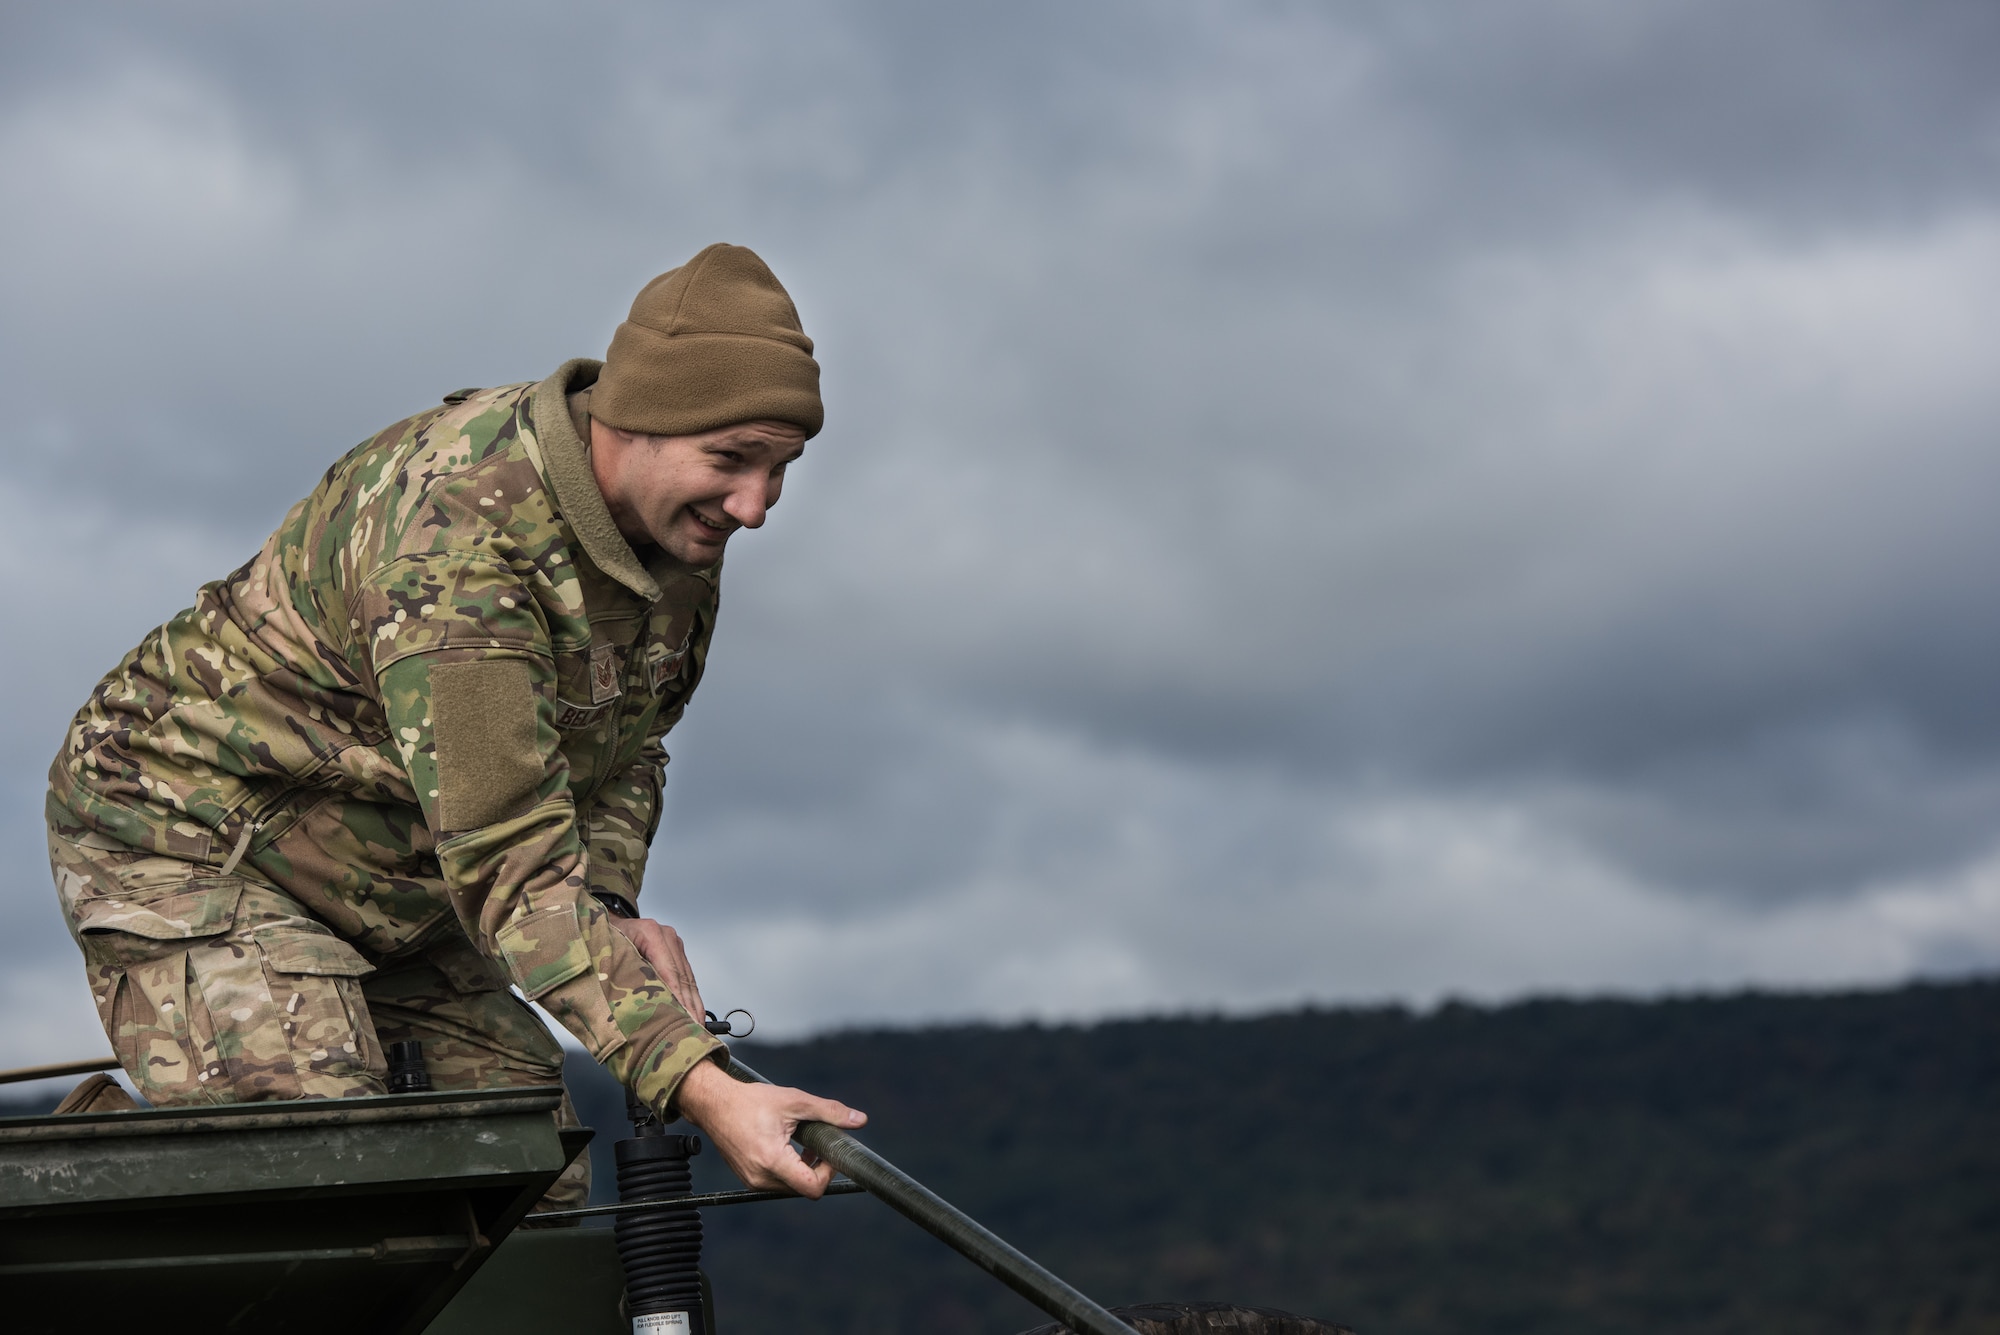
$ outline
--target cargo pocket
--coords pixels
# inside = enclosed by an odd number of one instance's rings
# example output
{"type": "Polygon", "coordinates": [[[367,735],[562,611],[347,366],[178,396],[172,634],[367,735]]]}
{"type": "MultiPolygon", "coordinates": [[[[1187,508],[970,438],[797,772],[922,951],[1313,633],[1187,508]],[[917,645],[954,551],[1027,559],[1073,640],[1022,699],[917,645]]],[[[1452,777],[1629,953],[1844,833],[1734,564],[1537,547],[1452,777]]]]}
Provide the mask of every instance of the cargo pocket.
{"type": "Polygon", "coordinates": [[[182,881],[182,890],[137,900],[109,897],[80,901],[73,906],[73,922],[85,959],[94,1001],[116,1057],[148,1100],[159,1105],[222,1101],[213,1020],[197,978],[196,956],[209,954],[233,922],[243,887],[239,880],[213,878],[182,881]]]}
{"type": "Polygon", "coordinates": [[[386,1068],[359,979],[375,968],[347,942],[299,922],[247,933],[228,950],[202,950],[193,956],[218,1032],[218,1049],[240,1099],[349,1097],[382,1093],[386,1068]]]}
{"type": "Polygon", "coordinates": [[[148,960],[179,947],[168,944],[217,935],[231,927],[244,884],[236,878],[208,878],[183,882],[184,888],[168,895],[148,895],[142,900],[108,897],[79,901],[74,909],[74,923],[87,958],[94,964],[99,960],[148,960]]]}

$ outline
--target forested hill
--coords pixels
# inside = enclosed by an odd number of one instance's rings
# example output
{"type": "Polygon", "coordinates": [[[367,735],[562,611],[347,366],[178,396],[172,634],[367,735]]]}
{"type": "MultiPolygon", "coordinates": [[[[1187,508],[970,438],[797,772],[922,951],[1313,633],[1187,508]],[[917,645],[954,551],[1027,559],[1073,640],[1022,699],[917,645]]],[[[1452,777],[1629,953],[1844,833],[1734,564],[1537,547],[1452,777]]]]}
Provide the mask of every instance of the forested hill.
{"type": "MultiPolygon", "coordinates": [[[[1492,1009],[1310,1011],[1251,1019],[1158,1019],[1073,1028],[962,1028],[850,1034],[743,1050],[769,1076],[839,1096],[872,1114],[865,1140],[1100,1300],[1228,1298],[1345,1321],[1364,1335],[1505,1335],[1509,1332],[1932,1332],[2000,1330],[2000,983],[1981,982],[1837,996],[1747,995],[1650,1003],[1539,1001],[1492,1009]]],[[[877,1202],[857,1198],[709,1211],[709,1263],[722,1328],[735,1332],[1016,1332],[1039,1323],[1031,1310],[877,1202]]]]}

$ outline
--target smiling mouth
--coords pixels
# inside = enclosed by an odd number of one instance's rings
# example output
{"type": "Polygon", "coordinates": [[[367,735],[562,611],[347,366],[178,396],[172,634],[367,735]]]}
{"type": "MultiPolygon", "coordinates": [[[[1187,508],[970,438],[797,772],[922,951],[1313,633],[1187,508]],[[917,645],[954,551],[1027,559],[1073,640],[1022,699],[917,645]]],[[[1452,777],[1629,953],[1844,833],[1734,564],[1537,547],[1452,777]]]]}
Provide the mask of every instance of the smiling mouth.
{"type": "Polygon", "coordinates": [[[725,538],[734,531],[736,525],[732,523],[718,523],[709,519],[691,507],[687,512],[700,528],[719,539],[725,538]]]}

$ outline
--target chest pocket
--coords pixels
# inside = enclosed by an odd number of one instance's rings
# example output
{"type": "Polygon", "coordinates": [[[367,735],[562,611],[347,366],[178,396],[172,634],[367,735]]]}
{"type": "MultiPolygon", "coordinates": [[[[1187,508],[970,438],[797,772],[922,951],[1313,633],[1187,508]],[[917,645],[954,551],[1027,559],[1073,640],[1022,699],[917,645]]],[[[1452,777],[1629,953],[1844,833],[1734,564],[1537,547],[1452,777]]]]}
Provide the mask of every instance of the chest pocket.
{"type": "Polygon", "coordinates": [[[588,651],[556,655],[557,696],[554,721],[559,730],[570,732],[590,728],[605,719],[618,704],[623,694],[623,655],[617,644],[603,643],[592,646],[588,651]]]}
{"type": "Polygon", "coordinates": [[[646,646],[642,678],[651,694],[657,696],[672,691],[685,676],[694,635],[692,626],[680,640],[676,648],[664,639],[654,639],[646,646]]]}

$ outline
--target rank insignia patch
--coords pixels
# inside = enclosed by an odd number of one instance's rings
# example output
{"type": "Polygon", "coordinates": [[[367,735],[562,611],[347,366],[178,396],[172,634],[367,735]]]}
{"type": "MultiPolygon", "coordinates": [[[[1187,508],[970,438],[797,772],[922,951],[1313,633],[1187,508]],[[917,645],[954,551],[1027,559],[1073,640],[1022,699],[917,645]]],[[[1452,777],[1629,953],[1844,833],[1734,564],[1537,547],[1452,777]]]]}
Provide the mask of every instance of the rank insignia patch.
{"type": "Polygon", "coordinates": [[[616,699],[621,693],[619,666],[615,645],[603,644],[591,649],[589,663],[590,673],[591,703],[595,706],[605,705],[616,699]]]}

